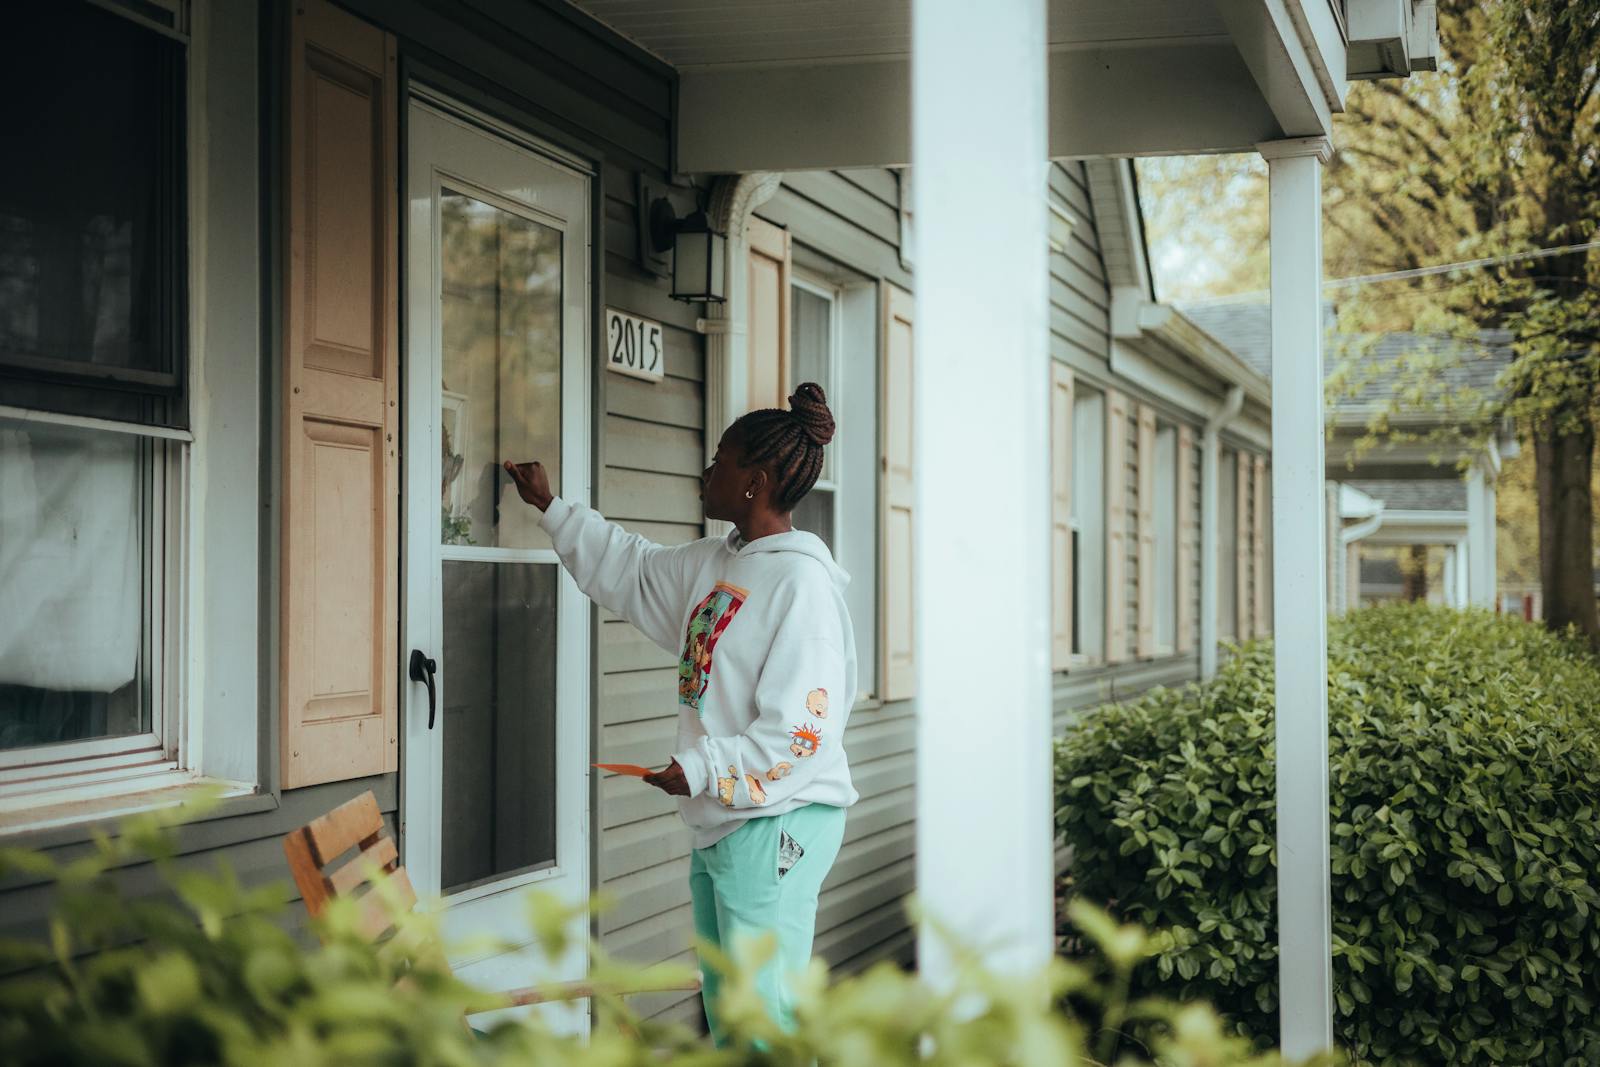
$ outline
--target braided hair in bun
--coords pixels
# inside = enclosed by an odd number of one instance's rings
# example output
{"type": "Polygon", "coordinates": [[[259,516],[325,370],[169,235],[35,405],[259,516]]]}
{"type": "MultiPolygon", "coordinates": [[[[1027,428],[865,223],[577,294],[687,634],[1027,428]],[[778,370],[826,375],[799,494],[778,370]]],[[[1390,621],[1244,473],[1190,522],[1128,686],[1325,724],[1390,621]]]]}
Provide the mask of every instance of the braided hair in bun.
{"type": "Polygon", "coordinates": [[[817,383],[802,383],[789,398],[789,410],[772,408],[753,411],[739,418],[730,429],[743,448],[745,465],[769,466],[775,477],[774,504],[782,512],[791,512],[816,483],[823,466],[824,447],[832,440],[836,427],[823,390],[817,383]]]}

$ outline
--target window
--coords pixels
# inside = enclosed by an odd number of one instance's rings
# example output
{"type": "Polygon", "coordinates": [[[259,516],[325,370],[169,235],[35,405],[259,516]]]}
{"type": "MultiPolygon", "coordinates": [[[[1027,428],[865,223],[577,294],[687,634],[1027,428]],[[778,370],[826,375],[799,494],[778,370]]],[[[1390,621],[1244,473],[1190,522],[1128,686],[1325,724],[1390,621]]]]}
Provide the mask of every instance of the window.
{"type": "Polygon", "coordinates": [[[1232,638],[1238,635],[1237,561],[1238,539],[1241,533],[1237,519],[1238,483],[1238,458],[1236,450],[1223,448],[1218,471],[1217,518],[1217,620],[1219,637],[1232,638]]]}
{"type": "Polygon", "coordinates": [[[1154,511],[1155,533],[1155,603],[1154,636],[1157,655],[1169,655],[1176,649],[1177,640],[1179,595],[1178,542],[1181,532],[1178,516],[1178,435],[1176,425],[1158,422],[1155,437],[1154,511]]]}
{"type": "Polygon", "coordinates": [[[27,102],[8,115],[4,155],[13,165],[0,170],[0,605],[0,796],[30,789],[28,765],[92,759],[96,771],[172,756],[175,738],[165,664],[173,660],[179,511],[187,451],[185,105],[186,45],[177,34],[87,3],[22,5],[13,11],[0,76],[6,99],[27,102]]]}
{"type": "MultiPolygon", "coordinates": [[[[837,366],[838,332],[837,295],[835,291],[805,282],[796,281],[791,284],[790,390],[804,382],[814,382],[821,386],[842,428],[837,366]]],[[[841,447],[841,431],[825,453],[824,466],[816,484],[796,508],[793,516],[795,527],[817,534],[838,557],[840,506],[837,456],[841,447]]]]}
{"type": "Polygon", "coordinates": [[[878,695],[879,440],[878,287],[802,249],[797,255],[811,258],[813,265],[802,278],[797,271],[788,271],[790,307],[788,365],[782,377],[790,391],[801,382],[814,381],[823,387],[838,427],[817,482],[792,515],[796,527],[819,535],[851,580],[844,594],[854,625],[857,647],[859,699],[878,695]]]}
{"type": "Polygon", "coordinates": [[[1106,545],[1105,540],[1105,394],[1079,385],[1075,392],[1073,405],[1071,566],[1072,570],[1072,651],[1086,663],[1098,663],[1105,658],[1106,545]]]}

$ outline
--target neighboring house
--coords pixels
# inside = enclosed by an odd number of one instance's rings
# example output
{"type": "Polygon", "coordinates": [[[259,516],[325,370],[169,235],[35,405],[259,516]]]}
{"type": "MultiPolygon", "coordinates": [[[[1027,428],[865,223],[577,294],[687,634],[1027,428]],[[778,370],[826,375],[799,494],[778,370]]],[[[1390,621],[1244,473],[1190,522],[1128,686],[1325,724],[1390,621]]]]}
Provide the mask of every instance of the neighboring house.
{"type": "MultiPolygon", "coordinates": [[[[1340,334],[1331,303],[1326,310],[1325,370],[1332,381],[1344,381],[1330,398],[1327,455],[1329,546],[1327,555],[1330,608],[1338,613],[1388,594],[1392,576],[1385,565],[1372,571],[1384,591],[1364,592],[1368,570],[1362,563],[1362,545],[1380,548],[1435,546],[1443,551],[1441,580],[1436,591],[1443,603],[1495,606],[1495,483],[1502,456],[1514,455],[1516,441],[1502,434],[1468,458],[1432,441],[1361,444],[1374,416],[1383,416],[1390,427],[1423,437],[1456,424],[1480,399],[1494,396],[1497,378],[1512,358],[1507,334],[1486,330],[1474,340],[1401,332],[1372,335],[1340,334]],[[1392,401],[1394,393],[1414,388],[1423,381],[1429,398],[1420,406],[1392,401]],[[1471,459],[1465,474],[1455,464],[1464,457],[1471,459]]],[[[1184,314],[1263,373],[1270,373],[1270,307],[1258,298],[1245,297],[1184,304],[1184,314]]]]}
{"type": "Polygon", "coordinates": [[[1381,480],[1338,483],[1343,553],[1332,558],[1333,582],[1329,596],[1336,612],[1348,611],[1380,601],[1411,598],[1461,607],[1471,604],[1465,549],[1472,532],[1467,483],[1461,479],[1428,481],[1381,480]],[[1401,563],[1401,552],[1409,558],[1401,563]]]}
{"type": "MultiPolygon", "coordinates": [[[[676,659],[582,599],[497,465],[505,457],[545,459],[558,490],[665,544],[703,534],[697,478],[729,419],[809,378],[823,381],[841,425],[827,472],[796,521],[826,537],[848,571],[862,669],[848,745],[861,798],[818,914],[817,952],[844,972],[914,952],[902,905],[933,819],[914,780],[918,728],[949,709],[916,695],[918,643],[942,649],[952,618],[912,602],[929,573],[911,568],[917,478],[913,441],[955,434],[981,453],[984,426],[914,425],[916,222],[905,190],[907,87],[881,79],[883,127],[726,119],[729,106],[810,103],[882,71],[860,69],[854,9],[805,39],[810,66],[768,54],[776,77],[810,79],[790,96],[738,92],[752,40],[793,43],[743,24],[772,14],[670,15],[700,29],[646,49],[612,27],[652,34],[651,12],[594,1],[609,24],[555,0],[302,0],[295,4],[101,0],[26,6],[13,13],[4,70],[34,110],[8,127],[18,145],[0,207],[0,835],[72,857],[106,819],[177,799],[198,780],[223,788],[221,807],[181,833],[184,862],[228,861],[247,882],[286,881],[281,835],[368,789],[393,825],[417,889],[448,896],[447,933],[522,931],[521,889],[613,899],[594,930],[614,955],[643,962],[689,958],[688,839],[668,799],[631,781],[590,774],[590,760],[660,762],[672,744],[676,659]],[[664,48],[714,50],[666,62],[664,48]]],[[[1152,295],[1129,164],[1054,162],[1047,171],[1050,373],[1030,399],[1051,395],[1054,723],[1064,728],[1072,709],[1207,672],[1221,640],[1266,632],[1271,600],[1266,377],[1152,295]]],[[[1148,16],[1106,5],[1092,25],[1127,54],[1051,50],[1052,76],[1124,79],[1062,94],[1073,153],[1238,149],[1264,143],[1302,205],[1345,72],[1402,75],[1432,55],[1426,32],[1369,71],[1332,7],[1318,2],[1311,44],[1274,8],[1148,16]],[[1194,117],[1106,121],[1113,102],[1188,105],[1194,117]],[[1199,117],[1196,84],[1234,102],[1199,117]]],[[[40,883],[19,874],[0,887],[3,933],[37,932],[49,901],[40,883]]],[[[492,986],[521,984],[539,964],[518,952],[461,960],[463,976],[492,986]]],[[[666,993],[639,1002],[648,1013],[694,1017],[694,999],[666,993]]],[[[982,583],[970,591],[973,671],[984,662],[982,583]]],[[[905,70],[906,19],[889,33],[905,70]]],[[[991,354],[969,352],[974,379],[991,354]]],[[[548,978],[582,973],[568,958],[548,978]]]]}

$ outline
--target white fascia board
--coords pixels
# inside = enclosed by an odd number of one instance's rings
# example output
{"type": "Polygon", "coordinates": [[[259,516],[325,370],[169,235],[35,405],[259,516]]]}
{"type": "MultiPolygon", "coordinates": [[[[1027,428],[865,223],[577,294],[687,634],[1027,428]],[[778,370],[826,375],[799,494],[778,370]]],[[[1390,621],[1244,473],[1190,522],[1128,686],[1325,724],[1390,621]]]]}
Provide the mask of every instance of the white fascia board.
{"type": "Polygon", "coordinates": [[[1113,386],[1129,392],[1145,394],[1198,417],[1203,417],[1215,408],[1218,399],[1216,394],[1186,380],[1162,364],[1159,352],[1153,354],[1134,339],[1112,338],[1110,366],[1113,377],[1113,386]]]}
{"type": "MultiPolygon", "coordinates": [[[[1135,321],[1138,330],[1129,336],[1146,337],[1158,342],[1189,358],[1224,382],[1242,386],[1249,397],[1269,407],[1271,395],[1270,381],[1251,368],[1233,352],[1168,305],[1145,301],[1137,307],[1135,321]]],[[[1113,297],[1113,316],[1117,309],[1115,291],[1113,297]]]]}
{"type": "Polygon", "coordinates": [[[1285,0],[1285,6],[1296,29],[1329,107],[1335,111],[1343,111],[1348,80],[1347,69],[1347,37],[1345,25],[1334,9],[1344,0],[1285,0]]]}
{"type": "Polygon", "coordinates": [[[1385,510],[1382,527],[1365,538],[1369,544],[1455,543],[1467,537],[1468,511],[1385,510]]]}
{"type": "Polygon", "coordinates": [[[1332,135],[1332,110],[1342,107],[1342,76],[1334,80],[1329,58],[1320,47],[1307,48],[1304,37],[1317,38],[1312,23],[1317,0],[1217,0],[1217,8],[1239,53],[1250,70],[1280,128],[1276,135],[1262,140],[1332,135]]]}
{"type": "Polygon", "coordinates": [[[1121,212],[1137,284],[1146,299],[1153,301],[1155,296],[1151,288],[1151,274],[1148,263],[1146,242],[1141,221],[1142,216],[1134,180],[1133,161],[1129,159],[1118,159],[1113,162],[1116,169],[1118,194],[1121,205],[1121,212]]]}

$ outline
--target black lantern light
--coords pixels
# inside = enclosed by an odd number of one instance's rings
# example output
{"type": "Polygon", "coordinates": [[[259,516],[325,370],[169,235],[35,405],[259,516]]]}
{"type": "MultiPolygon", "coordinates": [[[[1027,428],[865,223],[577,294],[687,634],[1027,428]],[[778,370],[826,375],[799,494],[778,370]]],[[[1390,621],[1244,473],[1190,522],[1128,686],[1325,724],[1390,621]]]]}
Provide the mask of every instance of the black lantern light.
{"type": "Polygon", "coordinates": [[[681,219],[676,217],[669,202],[663,197],[652,204],[650,223],[653,243],[658,251],[673,250],[671,297],[688,302],[721,303],[726,300],[725,262],[725,236],[714,231],[702,210],[681,219]]]}

